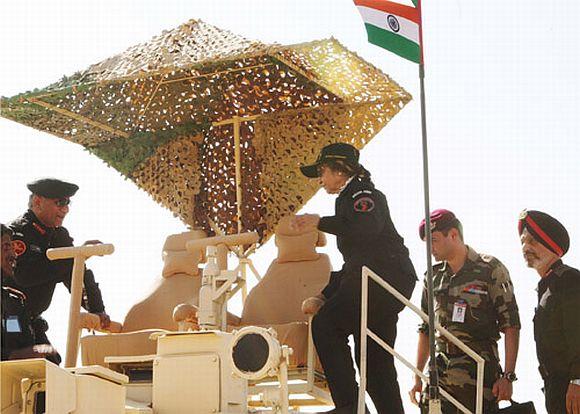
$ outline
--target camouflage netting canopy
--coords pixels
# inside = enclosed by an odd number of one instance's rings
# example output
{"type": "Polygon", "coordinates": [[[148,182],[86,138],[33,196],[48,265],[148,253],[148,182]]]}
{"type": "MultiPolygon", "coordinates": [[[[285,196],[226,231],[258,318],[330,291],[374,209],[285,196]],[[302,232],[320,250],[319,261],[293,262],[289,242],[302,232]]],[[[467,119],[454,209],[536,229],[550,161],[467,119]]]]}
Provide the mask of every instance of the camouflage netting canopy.
{"type": "Polygon", "coordinates": [[[212,234],[211,221],[227,234],[243,231],[259,231],[263,242],[270,236],[280,217],[299,210],[318,189],[318,184],[301,176],[297,166],[314,159],[321,148],[331,142],[348,142],[360,149],[374,137],[412,97],[386,75],[332,39],[290,46],[268,45],[252,41],[197,20],[191,20],[183,25],[62,80],[44,89],[2,99],[1,116],[79,144],[118,170],[191,227],[200,227],[212,234]]]}

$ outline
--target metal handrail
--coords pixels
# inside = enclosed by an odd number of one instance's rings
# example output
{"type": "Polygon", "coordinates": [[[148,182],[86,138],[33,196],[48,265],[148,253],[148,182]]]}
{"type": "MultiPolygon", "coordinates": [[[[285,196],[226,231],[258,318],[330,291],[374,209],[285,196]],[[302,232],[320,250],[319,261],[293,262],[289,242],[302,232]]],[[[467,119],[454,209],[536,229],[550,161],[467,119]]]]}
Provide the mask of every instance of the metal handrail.
{"type": "MultiPolygon", "coordinates": [[[[401,362],[424,380],[427,381],[428,377],[382,340],[367,327],[368,315],[368,289],[369,277],[390,293],[398,300],[422,318],[423,321],[428,322],[429,316],[411,302],[388,283],[366,266],[363,266],[362,271],[361,308],[360,363],[360,381],[358,405],[358,414],[364,414],[365,410],[366,373],[367,336],[372,339],[401,362]]],[[[483,404],[483,389],[484,359],[455,336],[446,329],[436,322],[434,328],[474,360],[477,364],[476,397],[476,407],[475,414],[482,414],[483,404]]],[[[438,387],[441,394],[465,414],[474,414],[442,388],[438,387]]]]}

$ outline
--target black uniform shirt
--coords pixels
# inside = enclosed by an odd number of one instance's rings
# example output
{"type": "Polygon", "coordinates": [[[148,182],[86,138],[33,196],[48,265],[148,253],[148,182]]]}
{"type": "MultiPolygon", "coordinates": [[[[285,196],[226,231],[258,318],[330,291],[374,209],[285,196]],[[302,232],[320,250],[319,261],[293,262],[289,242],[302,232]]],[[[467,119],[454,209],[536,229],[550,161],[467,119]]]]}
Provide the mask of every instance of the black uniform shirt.
{"type": "Polygon", "coordinates": [[[4,360],[8,359],[11,353],[15,350],[35,345],[33,330],[31,326],[31,321],[25,309],[25,302],[26,298],[24,294],[18,290],[9,286],[5,286],[3,277],[2,284],[1,311],[1,359],[4,360]]]}
{"type": "MultiPolygon", "coordinates": [[[[62,281],[70,292],[71,285],[71,276],[73,260],[69,259],[50,261],[46,256],[47,249],[73,246],[73,241],[65,227],[49,228],[43,225],[32,211],[28,210],[24,215],[11,223],[9,227],[16,233],[13,238],[16,247],[17,261],[14,278],[17,284],[17,288],[25,293],[27,297],[27,309],[33,317],[40,316],[50,305],[56,284],[62,281]]],[[[100,290],[91,270],[85,270],[84,279],[83,307],[90,312],[97,313],[105,312],[100,290]]]]}
{"type": "MultiPolygon", "coordinates": [[[[386,197],[380,191],[376,190],[372,182],[361,180],[356,177],[349,182],[336,199],[334,216],[322,217],[317,229],[337,236],[337,246],[344,258],[343,271],[349,274],[354,273],[360,276],[361,265],[369,266],[380,275],[387,273],[405,280],[388,280],[400,288],[416,280],[415,272],[402,238],[398,233],[391,219],[386,197]]],[[[335,273],[331,278],[328,286],[323,290],[323,294],[328,298],[337,287],[338,281],[335,273]]]]}
{"type": "Polygon", "coordinates": [[[560,260],[553,264],[548,275],[540,280],[538,287],[538,304],[534,318],[534,332],[537,354],[540,365],[540,371],[543,377],[556,375],[568,379],[580,379],[580,274],[578,270],[565,265],[560,260]]]}

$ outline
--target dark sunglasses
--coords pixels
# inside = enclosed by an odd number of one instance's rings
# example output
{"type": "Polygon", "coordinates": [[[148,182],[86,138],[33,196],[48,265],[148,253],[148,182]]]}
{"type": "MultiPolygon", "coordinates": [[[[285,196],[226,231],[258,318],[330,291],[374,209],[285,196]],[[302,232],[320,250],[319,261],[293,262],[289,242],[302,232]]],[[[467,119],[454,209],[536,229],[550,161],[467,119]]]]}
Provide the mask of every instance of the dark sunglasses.
{"type": "Polygon", "coordinates": [[[58,199],[54,199],[56,206],[61,207],[67,206],[70,205],[71,201],[69,198],[62,198],[58,199]]]}

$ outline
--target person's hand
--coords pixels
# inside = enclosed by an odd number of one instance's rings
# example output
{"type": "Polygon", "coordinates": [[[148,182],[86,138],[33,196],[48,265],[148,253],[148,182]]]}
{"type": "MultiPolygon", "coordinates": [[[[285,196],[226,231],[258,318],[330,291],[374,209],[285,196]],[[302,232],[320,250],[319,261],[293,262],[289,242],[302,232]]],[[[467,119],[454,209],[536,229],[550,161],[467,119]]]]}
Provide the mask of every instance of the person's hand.
{"type": "Polygon", "coordinates": [[[580,414],[580,385],[572,384],[570,383],[567,390],[566,397],[566,409],[568,414],[580,414]]]}
{"type": "Polygon", "coordinates": [[[512,396],[513,391],[513,387],[512,383],[504,377],[500,377],[494,384],[492,390],[493,395],[495,396],[497,401],[510,400],[512,396]]]}
{"type": "Polygon", "coordinates": [[[100,321],[100,325],[101,329],[105,329],[109,328],[111,321],[109,315],[108,315],[104,312],[102,313],[97,313],[97,314],[99,317],[100,321]]]}
{"type": "Polygon", "coordinates": [[[97,240],[88,240],[83,243],[83,246],[89,245],[104,244],[101,241],[97,240]]]}
{"type": "Polygon", "coordinates": [[[409,392],[409,396],[412,403],[418,406],[419,405],[420,397],[421,391],[422,393],[423,386],[421,378],[417,375],[415,375],[415,382],[413,387],[409,392]],[[417,394],[419,394],[419,399],[417,398],[417,394]]]}
{"type": "Polygon", "coordinates": [[[292,218],[290,225],[291,228],[298,231],[311,230],[316,230],[320,220],[320,216],[315,214],[304,214],[302,215],[297,215],[292,218]]]}
{"type": "Polygon", "coordinates": [[[323,295],[319,293],[319,295],[305,299],[302,304],[302,312],[308,315],[312,315],[316,314],[325,303],[325,299],[323,295]]]}
{"type": "Polygon", "coordinates": [[[56,349],[52,345],[46,344],[40,344],[36,345],[18,349],[10,353],[9,359],[14,360],[20,359],[39,358],[46,358],[57,354],[56,349]]]}

